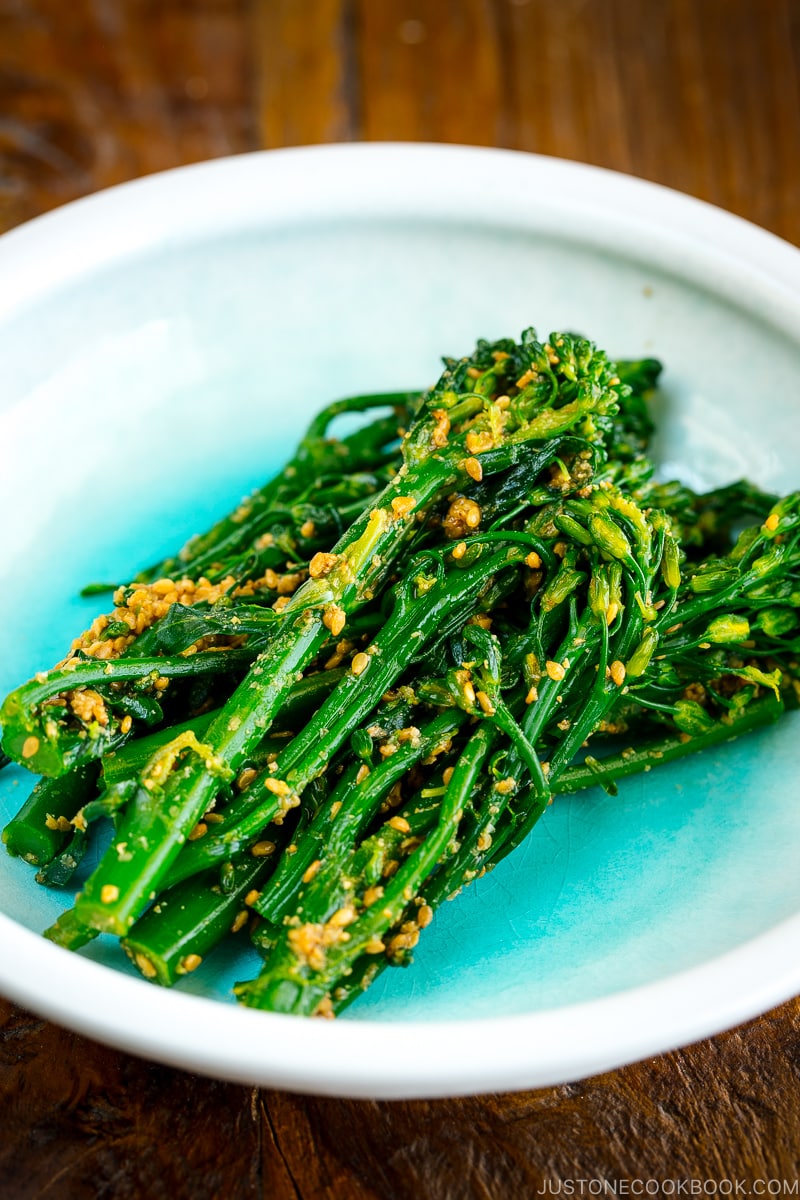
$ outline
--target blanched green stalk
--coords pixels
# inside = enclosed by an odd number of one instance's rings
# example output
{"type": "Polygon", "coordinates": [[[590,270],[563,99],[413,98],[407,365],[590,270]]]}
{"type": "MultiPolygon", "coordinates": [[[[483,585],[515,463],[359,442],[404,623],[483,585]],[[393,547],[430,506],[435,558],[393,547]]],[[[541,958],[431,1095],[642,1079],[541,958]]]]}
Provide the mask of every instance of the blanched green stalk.
{"type": "MultiPolygon", "coordinates": [[[[387,443],[397,443],[398,414],[406,414],[411,397],[404,392],[382,396],[357,397],[335,403],[316,418],[293,463],[284,472],[201,539],[195,539],[183,555],[160,564],[161,572],[175,568],[180,576],[198,578],[206,567],[214,579],[228,573],[224,558],[236,552],[236,579],[249,569],[261,572],[267,567],[286,567],[286,554],[304,559],[300,546],[326,549],[345,523],[360,512],[383,485],[379,479],[341,475],[341,467],[382,466],[400,457],[397,450],[386,451],[387,443]],[[338,442],[322,438],[329,422],[339,414],[392,405],[396,415],[379,420],[338,442]],[[313,498],[320,469],[327,466],[340,477],[319,493],[319,504],[308,503],[294,515],[281,509],[279,505],[305,492],[313,498]],[[269,518],[288,526],[275,529],[274,545],[261,551],[258,525],[269,518]]],[[[51,707],[44,709],[36,681],[12,695],[2,709],[4,736],[13,757],[32,770],[46,774],[61,774],[77,760],[96,757],[119,742],[118,719],[91,724],[51,707]]],[[[124,659],[162,655],[173,657],[204,636],[249,634],[248,652],[228,660],[230,666],[248,665],[279,622],[275,612],[238,603],[226,608],[228,597],[221,604],[190,606],[177,604],[123,652],[124,659]]],[[[133,697],[127,709],[106,680],[65,676],[62,688],[68,695],[77,688],[99,686],[102,699],[122,718],[147,719],[147,697],[133,697]]],[[[161,678],[172,678],[181,669],[164,665],[161,678]]],[[[160,717],[156,698],[149,705],[155,720],[160,717]]],[[[117,622],[121,632],[128,632],[126,622],[117,622]]]]}
{"type": "Polygon", "coordinates": [[[329,869],[329,864],[344,858],[374,816],[380,803],[411,767],[433,753],[452,738],[468,719],[465,712],[453,709],[437,716],[416,732],[416,736],[399,744],[391,755],[358,779],[365,766],[347,772],[333,790],[298,844],[296,854],[284,859],[253,907],[263,917],[275,925],[287,913],[289,904],[299,889],[305,873],[315,861],[329,869]]]}
{"type": "MultiPolygon", "coordinates": [[[[81,920],[100,928],[124,934],[165,875],[187,835],[218,793],[221,774],[230,777],[272,723],[290,682],[319,650],[326,636],[325,615],[334,609],[347,616],[375,594],[415,527],[414,515],[470,477],[469,432],[454,434],[443,447],[435,440],[442,408],[424,411],[407,436],[404,466],[373,508],[355,523],[329,557],[324,555],[286,608],[286,622],[210,728],[206,745],[185,762],[183,754],[174,755],[170,766],[178,769],[177,782],[166,775],[145,779],[131,817],[121,833],[129,859],[120,863],[114,846],[90,879],[79,901],[81,920]],[[151,803],[143,795],[158,790],[151,803]]],[[[521,405],[516,414],[517,427],[504,434],[500,425],[491,436],[494,446],[480,455],[483,476],[505,469],[534,452],[530,442],[546,441],[538,452],[543,466],[559,454],[558,437],[593,413],[613,408],[617,400],[605,361],[599,359],[594,376],[577,389],[576,398],[555,409],[537,409],[531,417],[521,405]]],[[[458,398],[442,391],[438,403],[449,403],[451,415],[463,420],[478,416],[488,405],[479,397],[458,398]]]]}
{"type": "MultiPolygon", "coordinates": [[[[123,658],[111,661],[92,659],[77,663],[72,667],[42,673],[42,678],[33,680],[8,695],[0,711],[3,728],[3,744],[22,765],[46,775],[58,776],[83,759],[98,757],[122,744],[127,738],[113,719],[107,728],[97,723],[93,730],[81,737],[78,731],[69,739],[49,716],[44,702],[72,689],[119,683],[138,683],[143,689],[154,685],[160,679],[189,679],[246,669],[252,659],[252,651],[242,648],[221,652],[207,651],[183,658],[123,658]]],[[[135,705],[139,697],[121,695],[108,705],[115,703],[122,714],[135,705]]],[[[160,719],[159,702],[155,701],[154,720],[160,719]]],[[[151,698],[145,694],[140,698],[144,702],[151,698]]]]}
{"type": "MultiPolygon", "coordinates": [[[[570,767],[553,784],[553,795],[565,795],[600,786],[616,795],[616,780],[642,773],[697,752],[717,746],[776,721],[784,710],[781,701],[770,695],[731,715],[729,721],[717,721],[712,730],[693,738],[676,733],[623,752],[606,756],[594,765],[595,760],[570,767]]],[[[492,818],[483,805],[485,821],[477,824],[466,834],[463,823],[459,830],[460,850],[446,860],[425,886],[425,906],[433,911],[475,877],[495,865],[508,853],[507,844],[486,837],[486,829],[492,818]]],[[[341,979],[331,994],[332,1011],[337,1016],[362,995],[382,971],[393,964],[393,960],[382,954],[363,954],[354,964],[351,973],[341,979]]],[[[412,921],[417,910],[412,903],[405,914],[412,921]]]]}
{"type": "Polygon", "coordinates": [[[216,567],[259,536],[276,511],[292,503],[319,477],[328,473],[341,474],[343,468],[355,473],[387,461],[384,446],[397,438],[398,417],[383,418],[337,442],[327,441],[325,435],[332,421],[343,414],[364,412],[374,408],[395,407],[405,414],[418,397],[414,393],[398,392],[349,398],[330,404],[314,417],[294,456],[275,477],[254,493],[233,513],[226,515],[206,533],[190,540],[177,556],[163,560],[140,574],[139,579],[147,580],[189,572],[195,577],[216,567]]]}
{"type": "Polygon", "coordinates": [[[680,730],[599,758],[590,757],[565,769],[552,785],[554,795],[566,795],[581,791],[592,786],[615,789],[618,780],[640,774],[695,753],[729,742],[747,733],[774,723],[785,713],[785,706],[780,698],[768,694],[714,722],[707,731],[691,736],[680,730]]]}
{"type": "MultiPolygon", "coordinates": [[[[602,652],[595,683],[583,716],[573,724],[562,745],[581,741],[614,702],[619,682],[612,678],[606,682],[605,669],[608,658],[606,607],[602,603],[576,627],[573,620],[558,653],[548,665],[548,674],[523,719],[522,730],[534,742],[548,723],[557,704],[566,712],[567,693],[581,678],[580,662],[591,655],[599,634],[603,635],[602,652]]],[[[506,757],[502,779],[494,784],[473,825],[469,839],[457,850],[450,870],[444,869],[434,878],[431,888],[437,902],[476,875],[481,867],[481,857],[486,861],[500,826],[499,845],[515,846],[542,815],[550,795],[540,787],[524,801],[518,816],[509,823],[503,819],[511,797],[524,782],[524,764],[514,750],[506,757]]],[[[637,604],[632,592],[617,635],[619,646],[629,653],[633,642],[640,636],[643,623],[642,606],[637,604]]],[[[640,561],[629,566],[637,566],[636,583],[642,582],[648,595],[649,573],[642,578],[642,572],[652,570],[651,536],[635,510],[628,509],[626,514],[637,526],[640,561]]],[[[624,541],[615,539],[613,528],[603,528],[603,544],[607,551],[629,554],[624,541]]],[[[559,772],[560,746],[549,764],[549,779],[555,781],[559,772]]],[[[558,585],[556,576],[548,594],[558,596],[558,585]]],[[[572,758],[574,750],[563,750],[564,762],[572,758]]],[[[564,568],[565,580],[571,580],[569,564],[564,568]]]]}
{"type": "Polygon", "coordinates": [[[97,930],[91,929],[78,919],[73,909],[69,909],[60,915],[56,922],[44,932],[43,936],[62,948],[74,951],[94,940],[99,935],[97,930]]]}
{"type": "Polygon", "coordinates": [[[51,861],[61,850],[72,830],[70,823],[95,788],[99,772],[98,763],[75,767],[67,774],[56,779],[42,778],[15,816],[3,827],[2,838],[9,853],[23,858],[32,865],[41,866],[51,861]]]}
{"type": "MultiPolygon", "coordinates": [[[[554,796],[573,794],[599,785],[615,796],[617,781],[667,764],[701,751],[711,749],[778,721],[784,710],[783,703],[773,695],[768,695],[718,721],[706,732],[690,737],[680,731],[596,760],[592,758],[568,768],[551,784],[554,796]]],[[[425,903],[433,912],[465,884],[506,857],[512,847],[503,837],[493,839],[487,832],[496,819],[483,803],[483,820],[474,825],[467,838],[463,826],[459,831],[460,849],[441,868],[425,886],[425,903]]],[[[363,955],[354,966],[352,974],[340,981],[331,996],[333,1009],[337,1015],[358,997],[392,961],[383,954],[363,955]]]]}
{"type": "MultiPolygon", "coordinates": [[[[787,497],[767,512],[767,497],[744,484],[699,497],[680,485],[656,483],[647,453],[652,426],[642,398],[658,372],[652,361],[611,367],[583,341],[558,334],[543,346],[526,333],[521,343],[481,343],[471,360],[451,361],[439,386],[423,398],[402,448],[403,467],[380,495],[369,497],[396,450],[382,441],[394,432],[391,418],[352,435],[350,470],[360,454],[371,475],[334,477],[338,447],[324,440],[331,409],[310,432],[288,474],[194,549],[193,570],[250,572],[268,563],[308,563],[311,575],[279,616],[257,606],[268,599],[264,583],[249,614],[229,598],[215,610],[179,606],[137,641],[128,658],[144,654],[168,677],[169,663],[205,636],[228,636],[246,618],[250,672],[206,726],[174,728],[138,781],[116,777],[136,794],[123,806],[115,841],[75,907],[48,936],[74,946],[100,929],[124,933],[167,884],[184,900],[185,924],[151,908],[131,933],[131,948],[168,983],[234,923],[233,900],[193,873],[224,863],[224,881],[273,873],[249,852],[272,818],[289,818],[277,836],[293,840],[255,905],[268,920],[257,939],[271,951],[262,976],[236,989],[247,1004],[300,1013],[336,1011],[387,962],[403,962],[438,902],[519,845],[554,794],[621,778],[755,728],[780,712],[800,655],[800,496],[787,497]],[[273,737],[298,677],[324,662],[323,647],[343,634],[335,662],[356,651],[347,673],[291,740],[273,737]],[[391,711],[390,731],[409,737],[378,767],[367,731],[391,711]],[[418,793],[433,802],[416,824],[387,792],[401,780],[418,793]],[[446,769],[422,758],[436,723],[455,734],[446,769]],[[629,728],[648,735],[661,725],[663,736],[608,754],[606,736],[629,728]],[[725,554],[728,529],[750,511],[764,519],[725,554]],[[262,771],[245,791],[231,791],[232,780],[245,764],[262,771]],[[353,728],[362,730],[353,747],[362,763],[347,760],[346,741],[353,728]],[[361,643],[353,627],[362,618],[375,624],[361,643]],[[330,529],[354,521],[329,551],[330,529]],[[399,576],[396,606],[388,615],[387,599],[399,576]],[[195,827],[217,805],[208,831],[195,827]],[[302,800],[300,825],[288,814],[302,800]]],[[[114,740],[114,724],[74,747],[54,736],[63,761],[114,740]]],[[[158,705],[154,679],[125,680],[125,702],[158,705]]],[[[39,739],[17,711],[11,722],[11,739],[39,739]]],[[[228,680],[201,691],[200,703],[216,703],[228,680]]],[[[176,718],[185,688],[166,695],[176,718]]]]}
{"type": "Polygon", "coordinates": [[[326,923],[320,936],[324,943],[318,956],[306,948],[314,944],[315,930],[305,937],[290,933],[281,945],[283,952],[270,961],[258,979],[235,986],[236,996],[252,1007],[311,1015],[326,998],[349,966],[396,924],[411,899],[419,893],[426,879],[456,834],[463,812],[497,735],[489,724],[478,727],[459,758],[442,802],[436,826],[387,882],[380,900],[352,917],[349,911],[338,921],[336,913],[326,923]],[[326,941],[325,930],[331,930],[326,941]]]}
{"type": "MultiPolygon", "coordinates": [[[[107,786],[139,775],[153,756],[177,736],[191,729],[201,741],[220,710],[213,710],[132,741],[102,758],[103,778],[107,786]]],[[[344,670],[336,668],[306,676],[294,685],[287,697],[277,728],[283,730],[305,722],[321,700],[326,697],[343,676],[344,670]]],[[[270,740],[268,736],[258,747],[258,760],[265,758],[271,750],[277,751],[285,741],[283,734],[270,740]]]]}
{"type": "Polygon", "coordinates": [[[223,831],[209,835],[183,849],[167,879],[171,884],[228,857],[259,836],[268,823],[294,806],[309,781],[324,772],[336,751],[370,712],[411,661],[419,655],[431,635],[463,623],[480,598],[482,591],[497,574],[520,565],[525,556],[525,547],[513,545],[493,554],[484,556],[468,569],[452,571],[442,582],[435,582],[416,599],[399,598],[393,613],[362,658],[343,679],[307,725],[280,754],[272,769],[250,785],[245,794],[227,806],[223,831]]]}
{"type": "Polygon", "coordinates": [[[273,859],[246,857],[233,865],[230,889],[220,888],[218,872],[212,872],[165,891],[156,904],[136,922],[122,942],[123,948],[143,975],[164,986],[172,986],[182,977],[199,967],[201,961],[231,932],[238,932],[246,926],[249,914],[245,899],[261,886],[274,868],[273,859]]]}
{"type": "MultiPolygon", "coordinates": [[[[355,778],[358,768],[347,772],[319,809],[309,828],[292,832],[291,841],[298,848],[290,857],[273,851],[267,859],[243,854],[233,865],[233,892],[208,886],[219,882],[217,873],[194,877],[164,892],[164,899],[136,922],[123,945],[145,975],[167,985],[178,979],[177,965],[189,954],[206,956],[233,925],[242,925],[242,901],[251,891],[260,889],[260,895],[247,900],[253,912],[261,913],[265,905],[272,921],[277,921],[302,883],[315,852],[322,856],[316,867],[331,877],[337,860],[344,861],[365,826],[397,780],[417,761],[439,748],[466,722],[466,713],[456,711],[439,715],[422,731],[418,740],[400,743],[397,751],[357,783],[355,778]]],[[[283,827],[273,832],[276,843],[289,841],[283,827]]],[[[263,945],[263,933],[256,938],[263,945]]]]}

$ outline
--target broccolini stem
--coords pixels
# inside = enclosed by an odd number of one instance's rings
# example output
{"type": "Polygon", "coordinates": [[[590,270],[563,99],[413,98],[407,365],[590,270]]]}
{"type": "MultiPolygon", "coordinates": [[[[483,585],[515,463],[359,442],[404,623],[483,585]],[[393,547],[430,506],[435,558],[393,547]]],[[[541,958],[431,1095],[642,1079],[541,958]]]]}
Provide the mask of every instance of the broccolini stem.
{"type": "Polygon", "coordinates": [[[492,555],[482,557],[467,570],[453,570],[442,583],[435,583],[414,600],[398,602],[392,615],[372,643],[369,652],[354,657],[353,666],[305,727],[278,757],[273,768],[249,785],[247,792],[229,805],[224,817],[224,830],[187,845],[180,853],[167,877],[171,884],[230,856],[259,835],[268,823],[295,806],[309,781],[325,771],[333,755],[408,665],[421,652],[429,636],[464,622],[487,584],[500,572],[519,566],[525,558],[525,547],[512,546],[492,555]]]}
{"type": "Polygon", "coordinates": [[[3,828],[2,839],[10,854],[24,858],[27,862],[40,867],[49,862],[60,852],[72,830],[71,821],[94,790],[99,773],[99,764],[92,763],[74,768],[65,775],[52,779],[45,777],[38,782],[28,798],[16,814],[3,828]]]}
{"type": "Polygon", "coordinates": [[[145,977],[163,986],[172,986],[182,977],[195,970],[229,932],[237,933],[247,925],[249,916],[248,899],[263,883],[273,869],[278,846],[271,856],[247,857],[232,865],[230,885],[227,889],[220,888],[218,872],[211,872],[163,892],[154,906],[141,916],[122,941],[123,947],[133,963],[145,977]]]}
{"type": "Polygon", "coordinates": [[[288,964],[280,957],[278,966],[269,961],[261,975],[252,981],[235,985],[236,996],[249,1006],[283,1012],[312,1015],[329,995],[342,975],[372,944],[379,943],[383,934],[394,926],[410,901],[419,891],[457,831],[463,813],[498,734],[489,723],[480,725],[467,744],[458,760],[441,805],[437,824],[388,881],[379,901],[365,908],[359,916],[347,912],[338,923],[336,913],[325,926],[332,934],[322,933],[323,947],[315,946],[316,930],[303,937],[303,925],[287,943],[293,951],[288,964]]]}
{"type": "Polygon", "coordinates": [[[338,859],[343,863],[345,853],[351,849],[375,814],[379,804],[409,769],[450,740],[467,720],[467,714],[460,710],[448,710],[428,722],[413,739],[400,744],[392,755],[358,779],[363,767],[357,769],[355,779],[346,774],[331,793],[302,838],[298,840],[296,853],[283,860],[254,906],[257,913],[276,924],[286,913],[303,880],[303,876],[316,860],[327,867],[338,859]]]}

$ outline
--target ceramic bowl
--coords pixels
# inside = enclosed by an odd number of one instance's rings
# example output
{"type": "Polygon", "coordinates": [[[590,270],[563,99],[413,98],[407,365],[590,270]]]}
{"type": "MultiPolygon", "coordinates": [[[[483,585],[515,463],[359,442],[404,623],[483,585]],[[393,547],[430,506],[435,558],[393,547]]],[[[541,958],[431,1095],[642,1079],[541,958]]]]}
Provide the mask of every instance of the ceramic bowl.
{"type": "MultiPolygon", "coordinates": [[[[706,486],[746,475],[762,485],[787,490],[800,484],[800,252],[737,218],[655,185],[576,164],[499,151],[431,146],[358,145],[271,152],[181,169],[110,190],[35,221],[0,240],[0,692],[62,657],[70,639],[108,602],[76,598],[84,581],[125,577],[207,525],[280,465],[307,418],[321,403],[348,393],[425,386],[437,377],[440,355],[468,353],[476,338],[569,328],[583,331],[616,356],[658,355],[666,363],[657,448],[662,474],[706,486]]],[[[574,1079],[717,1032],[800,991],[800,775],[795,714],[773,729],[624,783],[615,799],[597,791],[556,802],[519,852],[439,911],[408,969],[386,971],[370,992],[335,1023],[245,1011],[231,1002],[230,984],[256,967],[245,951],[221,950],[175,991],[161,990],[134,976],[117,946],[103,939],[73,956],[38,936],[65,905],[64,897],[37,886],[26,864],[0,854],[0,990],[25,1006],[97,1039],[179,1066],[243,1082],[350,1096],[409,1097],[529,1087],[574,1079]]],[[[11,766],[0,774],[0,818],[11,816],[31,784],[25,771],[11,766]]]]}

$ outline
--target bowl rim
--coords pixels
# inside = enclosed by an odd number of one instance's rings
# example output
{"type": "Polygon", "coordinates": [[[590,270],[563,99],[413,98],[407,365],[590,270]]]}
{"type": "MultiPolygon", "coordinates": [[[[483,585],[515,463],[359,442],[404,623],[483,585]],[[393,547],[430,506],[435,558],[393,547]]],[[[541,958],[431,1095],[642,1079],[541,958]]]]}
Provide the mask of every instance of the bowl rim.
{"type": "MultiPolygon", "coordinates": [[[[800,250],[741,218],[658,184],[589,165],[507,150],[417,143],[355,143],[264,151],[182,167],[116,186],[41,216],[0,238],[0,269],[6,284],[0,297],[0,321],[82,276],[154,250],[254,228],[297,225],[307,220],[395,218],[469,223],[551,233],[635,257],[723,294],[746,285],[751,306],[771,323],[800,340],[800,250]],[[454,174],[471,182],[461,191],[451,187],[454,174]]],[[[271,1013],[260,1013],[181,992],[164,990],[62,950],[0,913],[0,989],[12,999],[89,1037],[178,1067],[243,1083],[350,1097],[402,1098],[464,1094],[552,1085],[623,1065],[726,1029],[800,992],[800,912],[723,955],[657,981],[580,1003],[520,1015],[431,1022],[310,1022],[271,1013]]]]}

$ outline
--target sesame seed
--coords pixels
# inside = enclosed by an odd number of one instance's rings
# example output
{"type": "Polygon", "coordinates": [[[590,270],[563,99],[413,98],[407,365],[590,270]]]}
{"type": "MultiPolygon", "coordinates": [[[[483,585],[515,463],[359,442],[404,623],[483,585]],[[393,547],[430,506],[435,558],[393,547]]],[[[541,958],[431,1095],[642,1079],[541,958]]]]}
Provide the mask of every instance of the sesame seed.
{"type": "Polygon", "coordinates": [[[344,629],[346,622],[346,614],[344,610],[337,605],[331,604],[324,609],[323,616],[323,623],[329,630],[334,637],[338,637],[344,629]]]}
{"type": "Polygon", "coordinates": [[[393,937],[389,944],[389,949],[390,953],[394,954],[407,949],[412,949],[417,943],[419,939],[419,932],[416,928],[413,932],[407,932],[398,934],[393,937]]]}
{"type": "Polygon", "coordinates": [[[436,420],[437,424],[434,428],[431,437],[431,442],[434,447],[438,448],[442,448],[447,445],[447,441],[450,428],[450,421],[446,410],[442,409],[433,410],[433,416],[436,420]]]}
{"type": "Polygon", "coordinates": [[[332,914],[327,924],[337,928],[341,928],[351,923],[356,919],[357,915],[355,908],[351,905],[346,905],[341,908],[332,914]]]}
{"type": "Polygon", "coordinates": [[[275,852],[276,846],[274,842],[267,840],[262,840],[255,843],[250,850],[253,857],[268,857],[275,852]]]}
{"type": "Polygon", "coordinates": [[[335,1014],[331,998],[326,995],[319,1002],[313,1014],[316,1017],[327,1019],[335,1019],[335,1014]]]}
{"type": "Polygon", "coordinates": [[[119,889],[116,885],[106,884],[101,888],[100,897],[101,903],[106,904],[114,903],[119,897],[119,889]]]}
{"type": "Polygon", "coordinates": [[[321,868],[321,860],[317,859],[311,863],[302,876],[302,883],[309,883],[315,876],[321,868]]]}
{"type": "Polygon", "coordinates": [[[370,660],[368,655],[363,652],[358,652],[353,658],[351,666],[352,672],[354,675],[359,676],[365,671],[369,664],[370,660]]]}
{"type": "Polygon", "coordinates": [[[394,517],[398,519],[408,515],[414,508],[416,504],[416,500],[412,497],[404,496],[399,496],[392,499],[391,506],[394,517]]]}
{"type": "Polygon", "coordinates": [[[480,431],[470,430],[467,434],[465,441],[466,447],[470,454],[480,453],[491,449],[493,445],[493,439],[491,434],[487,431],[480,431]]]}
{"type": "Polygon", "coordinates": [[[202,956],[195,954],[190,954],[181,958],[177,969],[179,973],[190,973],[197,969],[202,964],[202,956]]]}
{"type": "Polygon", "coordinates": [[[309,575],[312,579],[323,577],[329,573],[335,565],[338,557],[334,554],[323,552],[317,552],[310,561],[308,569],[309,575]]]}
{"type": "Polygon", "coordinates": [[[626,670],[624,664],[619,660],[615,660],[610,667],[610,675],[612,680],[616,686],[621,687],[625,680],[626,674],[626,670]]]}
{"type": "Polygon", "coordinates": [[[281,798],[284,798],[291,794],[291,789],[285,780],[269,777],[264,779],[264,785],[266,789],[281,798]]]}
{"type": "Polygon", "coordinates": [[[480,506],[474,501],[462,496],[457,496],[451,502],[442,523],[443,530],[447,538],[454,541],[463,539],[468,530],[476,529],[480,523],[482,515],[480,506]]]}
{"type": "Polygon", "coordinates": [[[257,772],[254,768],[249,767],[244,769],[240,772],[236,782],[239,790],[242,791],[246,790],[256,777],[257,772]]]}

